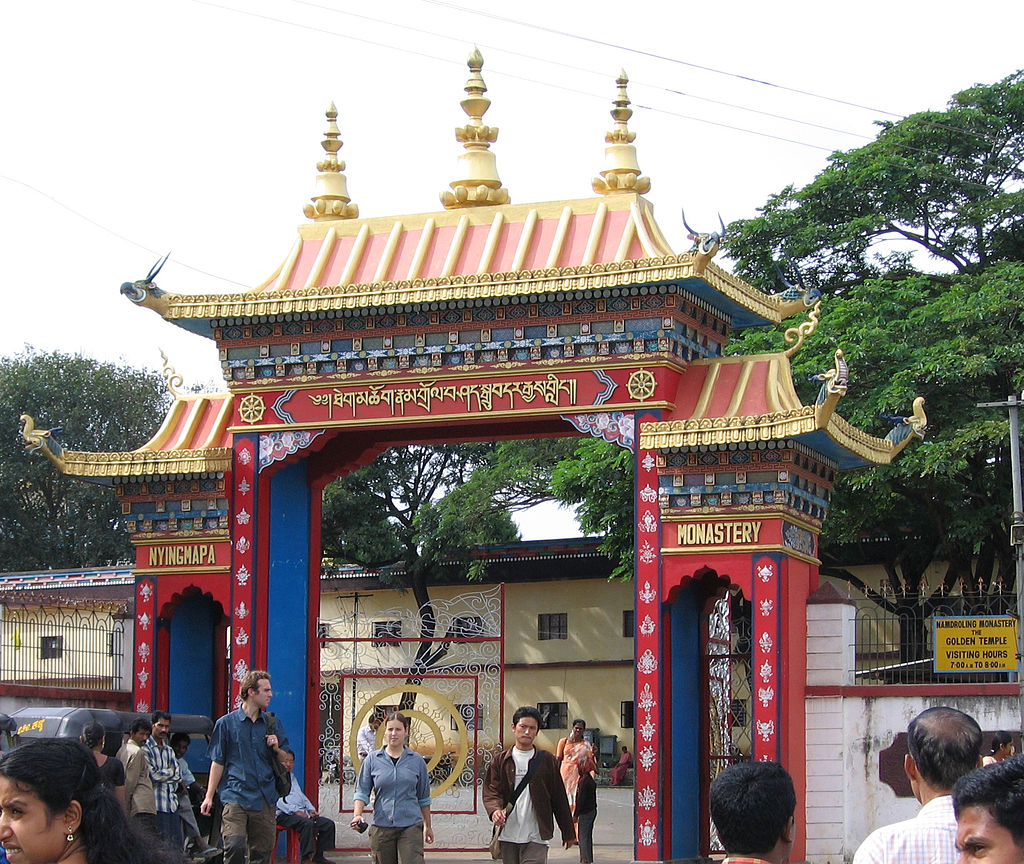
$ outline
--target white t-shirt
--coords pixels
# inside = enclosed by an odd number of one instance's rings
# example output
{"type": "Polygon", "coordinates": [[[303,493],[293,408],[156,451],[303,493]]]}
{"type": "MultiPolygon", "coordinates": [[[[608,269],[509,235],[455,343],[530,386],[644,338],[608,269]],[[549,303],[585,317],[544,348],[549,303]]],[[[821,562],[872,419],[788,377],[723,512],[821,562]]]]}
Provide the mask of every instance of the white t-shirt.
{"type": "MultiPolygon", "coordinates": [[[[546,845],[550,845],[540,837],[539,827],[532,803],[529,785],[527,785],[520,794],[513,809],[508,815],[505,826],[501,834],[501,840],[508,842],[523,843],[531,842],[546,845]]],[[[513,746],[512,755],[515,767],[515,775],[513,790],[517,787],[527,771],[531,760],[536,754],[536,750],[522,751],[513,746]]]]}

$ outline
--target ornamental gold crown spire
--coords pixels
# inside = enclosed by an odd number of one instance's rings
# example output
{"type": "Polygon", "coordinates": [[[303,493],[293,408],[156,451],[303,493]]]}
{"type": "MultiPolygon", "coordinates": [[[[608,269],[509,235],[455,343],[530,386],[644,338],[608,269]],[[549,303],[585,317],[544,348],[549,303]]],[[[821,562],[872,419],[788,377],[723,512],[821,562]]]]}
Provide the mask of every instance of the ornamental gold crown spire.
{"type": "Polygon", "coordinates": [[[456,128],[456,139],[464,145],[465,151],[458,158],[459,179],[451,181],[449,190],[442,191],[440,197],[445,209],[453,209],[506,204],[510,201],[508,190],[503,187],[497,171],[495,154],[490,151],[490,145],[496,141],[499,129],[484,125],[482,118],[492,103],[484,95],[487,89],[480,73],[484,60],[476,47],[468,58],[468,65],[471,73],[465,88],[467,96],[460,104],[470,120],[464,127],[456,128]]]}
{"type": "Polygon", "coordinates": [[[609,195],[633,192],[641,194],[648,192],[651,186],[650,178],[642,176],[638,163],[634,143],[636,133],[628,130],[627,122],[633,114],[627,92],[628,77],[623,69],[616,80],[618,91],[611,114],[615,122],[614,128],[606,133],[605,168],[592,181],[593,188],[598,194],[609,195]]]}
{"type": "Polygon", "coordinates": [[[316,190],[311,203],[304,206],[303,212],[306,217],[318,221],[326,221],[358,218],[358,206],[351,203],[347,188],[347,180],[344,174],[345,163],[337,158],[337,154],[343,144],[337,123],[338,111],[332,101],[326,112],[328,126],[321,144],[327,156],[317,164],[318,173],[316,183],[316,190]]]}

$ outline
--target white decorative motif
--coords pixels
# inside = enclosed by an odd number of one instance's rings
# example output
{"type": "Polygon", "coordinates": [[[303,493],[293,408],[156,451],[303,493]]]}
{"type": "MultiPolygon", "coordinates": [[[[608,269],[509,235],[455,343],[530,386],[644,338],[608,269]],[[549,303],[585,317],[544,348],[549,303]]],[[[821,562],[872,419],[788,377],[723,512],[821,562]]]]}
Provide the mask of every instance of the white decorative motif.
{"type": "Polygon", "coordinates": [[[650,484],[649,484],[644,487],[639,494],[642,501],[646,503],[653,503],[657,500],[658,494],[656,490],[652,488],[650,484]]]}
{"type": "Polygon", "coordinates": [[[655,466],[655,461],[653,457],[650,453],[647,453],[641,462],[641,467],[646,471],[652,470],[655,466]]]}
{"type": "Polygon", "coordinates": [[[236,520],[237,524],[242,525],[248,525],[251,520],[251,516],[244,507],[236,514],[236,520]]]}
{"type": "Polygon", "coordinates": [[[144,662],[148,661],[151,653],[151,648],[148,642],[142,642],[137,649],[137,653],[140,659],[144,662]]]}
{"type": "Polygon", "coordinates": [[[240,682],[248,674],[249,668],[244,659],[239,659],[234,666],[233,677],[236,682],[240,682]]]}
{"type": "Polygon", "coordinates": [[[758,644],[761,650],[765,653],[770,653],[773,647],[773,641],[770,635],[766,632],[762,632],[758,640],[758,644]]]}
{"type": "Polygon", "coordinates": [[[772,680],[773,672],[773,667],[769,662],[765,661],[759,669],[759,675],[762,682],[766,683],[772,680]]]}
{"type": "Polygon", "coordinates": [[[643,724],[639,728],[640,734],[644,741],[650,741],[653,739],[656,729],[648,714],[647,718],[643,724]]]}
{"type": "Polygon", "coordinates": [[[243,646],[249,643],[249,635],[244,627],[240,627],[236,636],[235,641],[236,645],[243,646]]]}
{"type": "Polygon", "coordinates": [[[657,660],[652,652],[649,648],[641,656],[637,662],[637,669],[643,674],[652,674],[657,670],[658,666],[657,660]]]}
{"type": "Polygon", "coordinates": [[[150,676],[147,670],[143,669],[138,672],[137,676],[140,686],[144,688],[147,684],[148,680],[150,676]]]}
{"type": "Polygon", "coordinates": [[[235,616],[239,619],[245,619],[249,614],[249,610],[244,601],[241,601],[238,605],[235,610],[235,616]]]}
{"type": "Polygon", "coordinates": [[[764,753],[760,756],[758,760],[764,762],[770,762],[775,761],[771,754],[764,753]]]}
{"type": "Polygon", "coordinates": [[[776,693],[772,687],[758,689],[758,699],[763,707],[767,708],[774,698],[776,693]]]}
{"type": "Polygon", "coordinates": [[[651,564],[656,560],[657,554],[653,546],[646,540],[644,540],[639,550],[638,556],[641,563],[646,564],[651,564]]]}
{"type": "Polygon", "coordinates": [[[650,770],[657,761],[657,757],[653,748],[649,746],[645,746],[640,752],[638,757],[640,763],[645,770],[650,770]]]}
{"type": "Polygon", "coordinates": [[[654,633],[656,626],[655,622],[650,615],[647,614],[639,626],[639,630],[643,635],[648,636],[654,633]]]}
{"type": "Polygon", "coordinates": [[[643,588],[638,594],[639,598],[646,603],[651,603],[656,599],[657,595],[656,591],[651,586],[649,581],[645,581],[643,588]]]}
{"type": "Polygon", "coordinates": [[[248,465],[252,462],[253,456],[252,452],[248,446],[243,446],[238,453],[238,461],[243,465],[248,465]]]}
{"type": "Polygon", "coordinates": [[[151,622],[151,619],[147,613],[143,612],[138,618],[138,622],[140,629],[144,631],[148,630],[151,622]]]}
{"type": "Polygon", "coordinates": [[[150,707],[149,703],[141,699],[136,706],[136,711],[139,713],[146,714],[150,712],[150,707]]]}
{"type": "Polygon", "coordinates": [[[756,721],[757,733],[763,742],[769,742],[774,737],[775,731],[775,724],[773,720],[763,721],[756,721]]]}
{"type": "Polygon", "coordinates": [[[656,826],[649,820],[647,820],[639,827],[638,840],[641,846],[650,846],[655,844],[656,840],[656,826]]]}
{"type": "Polygon", "coordinates": [[[766,583],[769,582],[774,575],[774,564],[769,562],[764,564],[763,564],[757,568],[756,572],[761,581],[766,583]]]}
{"type": "Polygon", "coordinates": [[[235,547],[240,554],[245,554],[249,549],[251,545],[249,540],[245,536],[241,536],[236,542],[235,547]]]}
{"type": "Polygon", "coordinates": [[[139,588],[139,592],[143,600],[147,602],[149,601],[153,594],[153,584],[147,581],[142,583],[139,588]]]}
{"type": "Polygon", "coordinates": [[[646,511],[638,523],[639,530],[646,533],[653,533],[657,531],[658,524],[655,515],[650,511],[646,511]]]}
{"type": "Polygon", "coordinates": [[[649,683],[646,683],[641,691],[640,698],[637,705],[642,709],[648,711],[657,705],[657,701],[654,699],[651,687],[649,683]]]}
{"type": "Polygon", "coordinates": [[[235,573],[237,582],[241,586],[245,586],[247,583],[251,575],[246,566],[242,564],[235,573]]]}
{"type": "Polygon", "coordinates": [[[650,786],[646,786],[637,794],[636,802],[639,807],[655,807],[657,799],[655,791],[650,786]]]}
{"type": "Polygon", "coordinates": [[[251,486],[244,477],[239,483],[237,487],[239,494],[246,495],[251,490],[251,486]]]}
{"type": "Polygon", "coordinates": [[[771,599],[764,599],[760,601],[760,612],[763,618],[770,615],[774,607],[774,601],[771,599]]]}

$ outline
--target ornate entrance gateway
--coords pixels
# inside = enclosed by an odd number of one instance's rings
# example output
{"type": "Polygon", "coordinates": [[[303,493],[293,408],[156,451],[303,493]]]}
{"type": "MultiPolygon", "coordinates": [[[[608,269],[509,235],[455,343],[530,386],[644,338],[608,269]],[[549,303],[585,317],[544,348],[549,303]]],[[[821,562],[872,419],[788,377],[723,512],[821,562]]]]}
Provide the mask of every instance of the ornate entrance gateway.
{"type": "MultiPolygon", "coordinates": [[[[232,702],[246,670],[272,666],[279,709],[309,789],[320,777],[321,699],[337,687],[326,708],[342,775],[347,738],[374,701],[430,687],[425,702],[477,698],[416,681],[418,670],[376,674],[367,684],[340,670],[325,683],[320,648],[320,502],[324,485],[394,445],[581,435],[603,436],[636,454],[636,858],[645,862],[693,857],[701,846],[701,792],[710,776],[707,685],[701,672],[701,616],[709,597],[706,573],[740,589],[751,605],[751,694],[745,758],[782,760],[794,776],[799,801],[804,789],[803,723],[805,600],[817,584],[817,539],[836,470],[890,461],[925,424],[921,406],[886,440],[850,428],[834,411],[847,386],[841,351],[814,404],[802,404],[792,380],[788,357],[816,327],[820,307],[809,297],[764,294],[712,264],[718,235],[695,236],[693,250],[677,254],[668,245],[644,195],[651,186],[638,164],[624,75],[619,80],[604,157],[592,198],[514,205],[497,172],[479,54],[470,57],[459,173],[442,195],[443,211],[361,220],[347,189],[336,110],[330,109],[315,195],[279,269],[251,291],[226,295],[169,294],[147,280],[121,286],[128,299],[218,343],[227,393],[179,397],[155,439],[135,452],[108,454],[68,452],[26,421],[26,444],[49,455],[64,472],[115,487],[137,550],[134,697],[136,708],[219,714],[232,702]],[[787,351],[751,357],[723,356],[731,331],[809,312],[810,318],[786,334],[787,351]]],[[[426,729],[441,717],[421,708],[426,729]]],[[[799,835],[792,856],[804,854],[799,835]]]]}

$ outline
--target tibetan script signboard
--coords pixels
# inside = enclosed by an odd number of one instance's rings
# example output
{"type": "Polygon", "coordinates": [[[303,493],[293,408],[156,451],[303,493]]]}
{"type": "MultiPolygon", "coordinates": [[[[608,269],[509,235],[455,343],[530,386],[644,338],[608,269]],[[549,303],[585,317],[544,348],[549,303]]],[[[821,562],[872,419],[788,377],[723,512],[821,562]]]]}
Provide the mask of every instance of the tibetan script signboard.
{"type": "Polygon", "coordinates": [[[1017,670],[1017,622],[1013,616],[958,616],[954,617],[937,617],[934,622],[934,671],[938,673],[959,672],[1000,672],[1017,670]]]}

